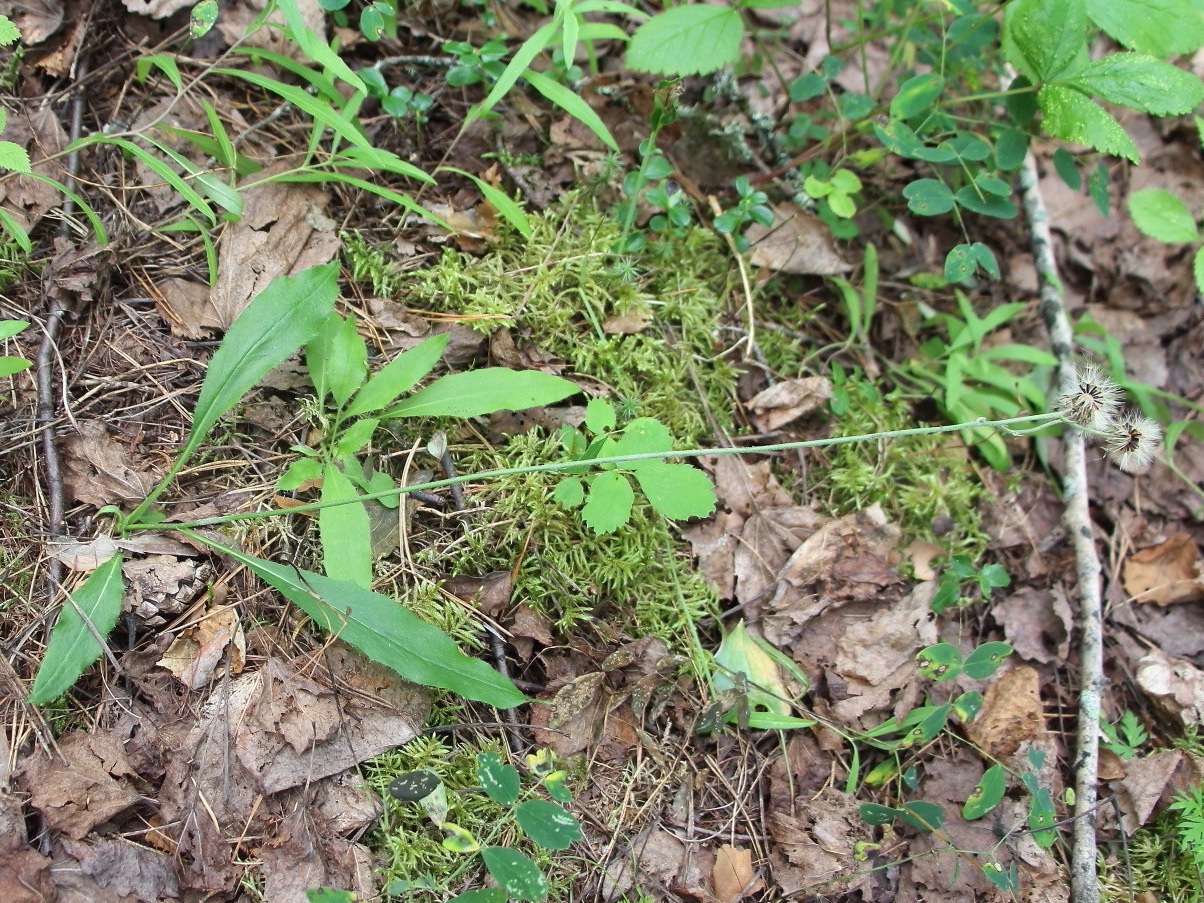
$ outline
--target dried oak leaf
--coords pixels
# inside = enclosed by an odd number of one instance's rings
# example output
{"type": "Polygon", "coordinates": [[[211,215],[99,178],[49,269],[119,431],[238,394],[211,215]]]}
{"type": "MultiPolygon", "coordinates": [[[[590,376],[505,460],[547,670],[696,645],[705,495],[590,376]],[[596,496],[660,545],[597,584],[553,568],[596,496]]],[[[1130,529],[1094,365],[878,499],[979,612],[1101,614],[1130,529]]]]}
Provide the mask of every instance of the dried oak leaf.
{"type": "Polygon", "coordinates": [[[1138,551],[1127,558],[1122,568],[1122,581],[1126,591],[1136,602],[1151,602],[1162,606],[1204,598],[1204,579],[1201,575],[1199,549],[1189,533],[1177,532],[1158,545],[1138,551]]]}
{"type": "Polygon", "coordinates": [[[91,878],[102,888],[108,889],[122,896],[133,895],[140,901],[153,901],[177,899],[181,894],[172,857],[144,846],[116,837],[97,837],[87,842],[67,840],[63,842],[63,849],[78,861],[80,870],[91,878]]]}
{"type": "Polygon", "coordinates": [[[722,903],[736,903],[748,896],[758,892],[765,887],[764,879],[754,870],[751,850],[741,848],[728,844],[722,844],[717,851],[711,874],[715,897],[722,903]]]}
{"type": "Polygon", "coordinates": [[[1183,759],[1183,751],[1175,749],[1158,751],[1148,756],[1125,761],[1125,777],[1113,784],[1121,810],[1121,818],[1124,829],[1130,835],[1152,818],[1159,802],[1167,791],[1171,778],[1183,759]]]}
{"type": "Polygon", "coordinates": [[[1137,664],[1135,677],[1138,685],[1159,709],[1182,724],[1198,724],[1204,721],[1204,672],[1189,662],[1174,658],[1156,648],[1150,650],[1137,664]]]}
{"type": "Polygon", "coordinates": [[[1063,662],[1068,654],[1070,633],[1073,626],[1073,615],[1065,596],[1057,586],[1051,592],[1025,587],[992,606],[992,615],[1002,626],[1007,640],[1022,659],[1040,663],[1063,662]]]}

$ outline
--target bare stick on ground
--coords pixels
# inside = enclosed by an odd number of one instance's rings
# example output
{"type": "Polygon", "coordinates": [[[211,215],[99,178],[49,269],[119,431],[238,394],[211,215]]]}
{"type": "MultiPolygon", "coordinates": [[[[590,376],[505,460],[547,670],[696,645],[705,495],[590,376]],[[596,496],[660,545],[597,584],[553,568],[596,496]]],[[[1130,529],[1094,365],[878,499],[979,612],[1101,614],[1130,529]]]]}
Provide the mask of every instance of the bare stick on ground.
{"type": "MultiPolygon", "coordinates": [[[[1088,506],[1085,441],[1082,432],[1068,425],[1064,435],[1064,463],[1065,523],[1072,538],[1078,587],[1080,640],[1079,649],[1080,684],[1077,734],[1074,760],[1075,786],[1075,814],[1071,868],[1072,903],[1098,903],[1100,897],[1097,883],[1096,848],[1098,753],[1100,699],[1104,685],[1103,664],[1101,569],[1094,541],[1088,506]]],[[[1052,350],[1058,361],[1059,388],[1066,391],[1076,384],[1073,336],[1066,310],[1052,246],[1048,216],[1040,191],[1036,160],[1030,150],[1021,171],[1019,180],[1040,287],[1040,311],[1050,336],[1052,350]]]]}

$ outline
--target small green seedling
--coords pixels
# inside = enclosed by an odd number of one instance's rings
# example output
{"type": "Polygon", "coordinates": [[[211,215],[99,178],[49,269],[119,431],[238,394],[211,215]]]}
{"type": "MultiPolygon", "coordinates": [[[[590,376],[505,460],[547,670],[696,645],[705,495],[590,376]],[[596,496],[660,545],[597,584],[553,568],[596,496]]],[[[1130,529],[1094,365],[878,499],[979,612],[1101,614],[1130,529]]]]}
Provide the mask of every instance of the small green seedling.
{"type": "Polygon", "coordinates": [[[1010,586],[1010,578],[1003,566],[996,563],[987,563],[977,569],[967,555],[954,555],[947,566],[943,569],[938,582],[938,588],[932,599],[931,606],[934,612],[939,612],[955,604],[964,605],[975,601],[988,599],[994,589],[1010,586]]]}
{"type": "Polygon", "coordinates": [[[733,243],[738,252],[748,251],[749,241],[742,233],[749,224],[756,223],[769,228],[773,223],[773,212],[768,205],[768,194],[754,188],[747,177],[742,175],[734,179],[734,187],[738,196],[738,202],[714,218],[713,225],[717,232],[733,235],[733,243]]]}
{"type": "Polygon", "coordinates": [[[566,424],[561,429],[560,437],[569,459],[582,462],[557,484],[552,497],[566,509],[580,508],[582,519],[595,533],[604,534],[614,532],[629,521],[635,497],[631,482],[633,478],[654,510],[671,519],[709,516],[715,505],[714,489],[704,473],[690,464],[670,462],[657,458],[599,465],[596,470],[589,465],[592,459],[616,456],[662,453],[673,449],[672,438],[664,425],[653,418],[637,418],[619,429],[614,407],[606,399],[595,398],[587,406],[584,428],[593,437],[590,441],[582,431],[566,424]]]}
{"type": "MultiPolygon", "coordinates": [[[[550,851],[564,851],[582,837],[580,823],[561,803],[571,803],[571,795],[565,783],[565,774],[558,766],[550,751],[544,749],[526,759],[531,780],[525,790],[519,770],[502,760],[496,752],[478,754],[477,778],[482,792],[505,809],[497,821],[490,838],[479,840],[465,828],[445,820],[448,808],[445,787],[433,771],[421,770],[400,775],[389,786],[389,793],[400,800],[417,802],[444,833],[444,848],[467,855],[478,854],[497,886],[468,890],[456,896],[450,903],[504,903],[508,900],[539,901],[547,897],[549,886],[546,876],[529,856],[512,846],[488,842],[514,825],[537,847],[550,851]],[[540,788],[557,802],[541,798],[536,794],[540,788]]],[[[387,892],[397,894],[413,889],[410,882],[395,881],[387,892]]]]}
{"type": "Polygon", "coordinates": [[[1100,732],[1105,748],[1121,758],[1126,760],[1134,758],[1137,754],[1141,745],[1149,739],[1149,735],[1135,714],[1127,708],[1115,724],[1108,723],[1101,715],[1100,732]]]}
{"type": "MultiPolygon", "coordinates": [[[[6,377],[28,369],[31,365],[31,361],[21,356],[0,356],[0,378],[6,377]]],[[[26,329],[30,325],[28,321],[20,320],[0,320],[0,341],[4,341],[17,335],[26,329]]]]}

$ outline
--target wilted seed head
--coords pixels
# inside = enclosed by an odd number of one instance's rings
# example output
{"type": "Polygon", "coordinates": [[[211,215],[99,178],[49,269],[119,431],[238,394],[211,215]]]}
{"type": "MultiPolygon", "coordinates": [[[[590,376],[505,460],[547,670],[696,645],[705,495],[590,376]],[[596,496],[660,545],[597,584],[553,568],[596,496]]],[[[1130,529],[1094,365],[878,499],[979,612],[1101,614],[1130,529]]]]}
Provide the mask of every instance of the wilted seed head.
{"type": "Polygon", "coordinates": [[[1108,454],[1121,469],[1128,473],[1142,473],[1148,468],[1162,439],[1162,429],[1154,420],[1137,413],[1129,413],[1120,421],[1114,424],[1105,443],[1108,454]]]}
{"type": "Polygon", "coordinates": [[[1078,370],[1073,388],[1063,393],[1058,399],[1057,410],[1069,421],[1085,429],[1100,432],[1111,432],[1120,409],[1122,398],[1121,389],[1096,365],[1085,365],[1078,370]]]}

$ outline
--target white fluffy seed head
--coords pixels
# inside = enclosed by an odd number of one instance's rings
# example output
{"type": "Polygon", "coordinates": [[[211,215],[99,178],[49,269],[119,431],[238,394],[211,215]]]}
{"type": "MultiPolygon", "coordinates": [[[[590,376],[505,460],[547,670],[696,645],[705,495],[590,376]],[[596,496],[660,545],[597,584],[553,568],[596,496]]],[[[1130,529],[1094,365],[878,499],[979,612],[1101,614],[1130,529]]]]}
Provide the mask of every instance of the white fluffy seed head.
{"type": "Polygon", "coordinates": [[[1068,421],[1089,431],[1112,434],[1119,416],[1123,395],[1122,391],[1102,369],[1095,365],[1085,365],[1078,370],[1073,387],[1058,398],[1056,408],[1068,421]]]}
{"type": "Polygon", "coordinates": [[[1138,474],[1146,472],[1154,458],[1162,439],[1162,429],[1154,420],[1138,413],[1130,413],[1114,425],[1104,444],[1109,456],[1124,472],[1138,474]]]}

